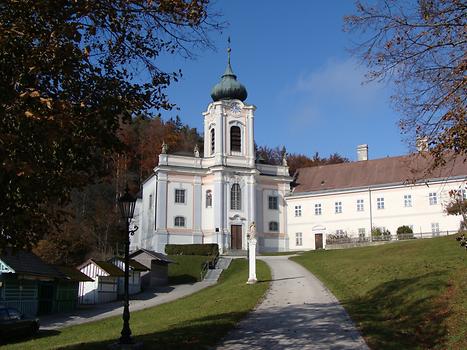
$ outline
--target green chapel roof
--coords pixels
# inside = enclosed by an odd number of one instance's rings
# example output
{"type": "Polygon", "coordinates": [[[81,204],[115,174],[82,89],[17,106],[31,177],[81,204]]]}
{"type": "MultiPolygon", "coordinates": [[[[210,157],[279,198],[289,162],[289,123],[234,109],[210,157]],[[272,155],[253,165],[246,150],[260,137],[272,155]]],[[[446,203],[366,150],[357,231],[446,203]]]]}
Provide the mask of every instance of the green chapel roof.
{"type": "Polygon", "coordinates": [[[230,54],[231,50],[229,46],[228,51],[228,61],[227,66],[224,73],[221,78],[221,81],[215,85],[211,92],[211,96],[213,101],[226,100],[237,99],[242,101],[246,100],[247,96],[247,91],[245,87],[237,80],[237,76],[233,72],[230,61],[230,54]]]}

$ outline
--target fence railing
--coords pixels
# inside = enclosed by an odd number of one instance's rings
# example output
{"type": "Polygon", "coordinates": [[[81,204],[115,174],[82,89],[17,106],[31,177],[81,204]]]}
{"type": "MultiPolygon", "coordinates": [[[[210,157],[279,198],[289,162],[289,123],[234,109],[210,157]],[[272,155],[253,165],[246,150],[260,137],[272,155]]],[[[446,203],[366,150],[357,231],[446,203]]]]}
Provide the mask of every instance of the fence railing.
{"type": "Polygon", "coordinates": [[[437,237],[444,236],[457,233],[457,231],[454,230],[450,231],[429,232],[411,233],[413,234],[386,235],[367,237],[356,237],[350,236],[326,238],[326,245],[341,244],[362,244],[372,242],[383,242],[396,241],[416,239],[421,239],[437,237]]]}

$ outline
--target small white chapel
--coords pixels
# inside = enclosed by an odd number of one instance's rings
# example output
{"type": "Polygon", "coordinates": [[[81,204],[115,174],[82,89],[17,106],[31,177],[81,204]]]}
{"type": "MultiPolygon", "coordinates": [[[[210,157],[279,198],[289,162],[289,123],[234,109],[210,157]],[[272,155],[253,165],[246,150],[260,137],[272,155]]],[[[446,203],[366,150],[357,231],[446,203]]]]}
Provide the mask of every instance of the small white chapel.
{"type": "Polygon", "coordinates": [[[138,200],[135,215],[136,224],[139,228],[131,240],[131,250],[142,248],[164,253],[166,244],[217,243],[221,253],[233,250],[247,250],[247,241],[248,227],[254,222],[256,226],[259,250],[283,251],[288,249],[286,210],[285,196],[290,193],[291,179],[284,150],[282,165],[263,164],[256,160],[254,138],[254,115],[256,107],[245,102],[247,98],[247,90],[238,80],[231,67],[229,48],[227,67],[219,83],[214,86],[211,93],[212,100],[204,114],[204,150],[202,157],[197,147],[190,156],[171,154],[167,146],[163,145],[158,164],[153,173],[142,185],[142,198],[138,200]]]}

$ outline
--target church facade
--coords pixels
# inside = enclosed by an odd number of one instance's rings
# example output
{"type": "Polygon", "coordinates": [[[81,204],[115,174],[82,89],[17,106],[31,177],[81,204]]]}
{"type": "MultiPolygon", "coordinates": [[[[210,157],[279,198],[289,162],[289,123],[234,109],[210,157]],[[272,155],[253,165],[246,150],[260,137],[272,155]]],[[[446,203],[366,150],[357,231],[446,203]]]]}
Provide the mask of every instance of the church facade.
{"type": "Polygon", "coordinates": [[[195,147],[191,156],[170,154],[165,144],[154,172],[142,185],[142,198],[138,201],[135,219],[139,229],[132,238],[131,250],[142,248],[163,252],[166,244],[209,243],[218,243],[221,252],[247,249],[247,232],[250,225],[255,222],[259,249],[277,251],[288,250],[286,197],[290,192],[291,179],[285,157],[281,166],[256,163],[254,140],[254,115],[256,107],[245,103],[247,92],[245,88],[237,79],[231,68],[229,51],[228,65],[220,81],[213,89],[211,95],[213,101],[204,113],[204,133],[205,137],[203,157],[195,147]]]}

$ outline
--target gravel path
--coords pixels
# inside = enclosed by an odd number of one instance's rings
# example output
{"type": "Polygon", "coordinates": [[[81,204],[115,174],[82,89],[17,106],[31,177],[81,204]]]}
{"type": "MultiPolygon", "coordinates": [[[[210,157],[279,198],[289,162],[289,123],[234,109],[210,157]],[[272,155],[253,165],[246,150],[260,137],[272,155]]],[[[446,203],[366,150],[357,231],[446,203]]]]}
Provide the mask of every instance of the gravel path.
{"type": "Polygon", "coordinates": [[[369,349],[358,332],[346,312],[336,299],[322,284],[318,279],[302,266],[292,261],[288,260],[288,256],[265,256],[259,258],[268,264],[272,272],[272,284],[263,302],[244,320],[239,323],[238,327],[227,336],[217,348],[222,350],[259,349],[275,350],[276,349],[369,349]]]}

